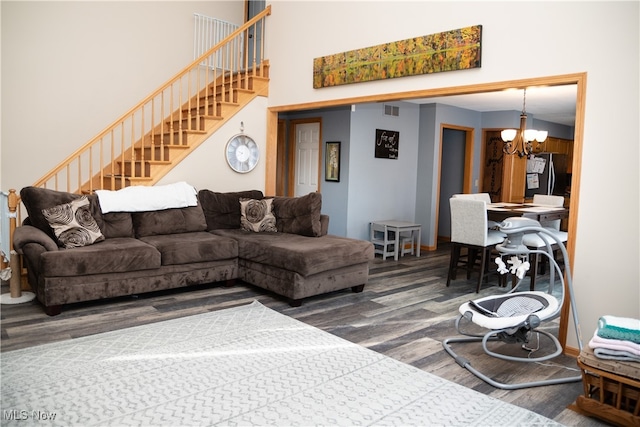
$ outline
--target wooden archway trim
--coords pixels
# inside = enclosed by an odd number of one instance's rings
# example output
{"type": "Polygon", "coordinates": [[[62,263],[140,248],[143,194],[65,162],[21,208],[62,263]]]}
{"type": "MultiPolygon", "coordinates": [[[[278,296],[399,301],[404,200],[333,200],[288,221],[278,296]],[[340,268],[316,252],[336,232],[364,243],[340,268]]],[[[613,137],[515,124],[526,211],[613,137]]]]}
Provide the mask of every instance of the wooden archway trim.
{"type": "MultiPolygon", "coordinates": [[[[587,73],[579,73],[468,85],[426,89],[394,93],[390,93],[312,102],[308,103],[273,106],[268,109],[267,129],[266,172],[265,180],[266,194],[275,194],[276,173],[278,113],[305,110],[318,109],[364,103],[403,101],[412,99],[472,94],[499,91],[510,89],[522,89],[534,86],[548,86],[577,85],[576,114],[574,137],[572,169],[572,190],[568,223],[568,231],[569,235],[567,247],[571,265],[574,265],[575,244],[581,180],[581,163],[583,147],[585,108],[587,73]]],[[[559,339],[568,354],[578,355],[577,349],[565,347],[566,343],[570,305],[566,299],[561,314],[559,333],[559,339]]]]}

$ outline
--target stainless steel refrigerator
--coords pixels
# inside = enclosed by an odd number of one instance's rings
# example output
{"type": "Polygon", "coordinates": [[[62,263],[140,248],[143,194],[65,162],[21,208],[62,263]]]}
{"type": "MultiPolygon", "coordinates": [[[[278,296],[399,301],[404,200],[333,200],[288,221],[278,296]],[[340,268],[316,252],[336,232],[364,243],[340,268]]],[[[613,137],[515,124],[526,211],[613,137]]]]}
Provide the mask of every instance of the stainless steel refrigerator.
{"type": "Polygon", "coordinates": [[[568,185],[567,175],[568,157],[566,154],[551,153],[539,153],[530,157],[527,161],[527,175],[525,183],[525,198],[532,198],[534,194],[557,195],[564,196],[568,185]]]}

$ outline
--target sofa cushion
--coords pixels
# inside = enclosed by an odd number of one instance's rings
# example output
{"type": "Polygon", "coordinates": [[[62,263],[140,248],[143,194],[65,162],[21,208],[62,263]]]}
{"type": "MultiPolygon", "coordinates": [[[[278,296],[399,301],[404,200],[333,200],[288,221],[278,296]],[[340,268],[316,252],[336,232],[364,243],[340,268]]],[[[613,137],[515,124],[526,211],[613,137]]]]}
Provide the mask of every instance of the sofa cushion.
{"type": "MultiPolygon", "coordinates": [[[[28,217],[27,223],[38,228],[44,232],[55,241],[57,241],[54,231],[50,226],[42,211],[49,208],[63,204],[68,203],[83,196],[67,192],[59,191],[43,188],[29,186],[23,188],[20,192],[21,202],[27,211],[28,217]]],[[[91,195],[87,197],[90,203],[90,211],[96,222],[102,231],[102,221],[99,203],[96,195],[91,195]]]]}
{"type": "Polygon", "coordinates": [[[276,220],[276,225],[279,232],[296,234],[313,237],[317,237],[322,235],[322,229],[320,220],[322,201],[321,193],[313,192],[305,196],[293,198],[287,197],[276,197],[273,203],[276,220]]]}
{"type": "Polygon", "coordinates": [[[114,212],[110,213],[102,214],[102,221],[103,225],[101,227],[102,232],[106,238],[125,237],[134,237],[133,223],[132,220],[131,213],[127,212],[114,212]]]}
{"type": "Polygon", "coordinates": [[[76,247],[86,246],[98,241],[104,240],[104,236],[95,220],[91,214],[89,204],[89,200],[84,196],[66,203],[49,208],[43,209],[42,213],[52,229],[60,244],[68,249],[76,247]]]}
{"type": "Polygon", "coordinates": [[[238,192],[221,193],[203,189],[198,192],[198,197],[204,213],[208,230],[223,229],[236,229],[240,228],[240,206],[239,202],[240,198],[259,199],[263,199],[263,193],[258,190],[253,190],[238,192]]]}
{"type": "Polygon", "coordinates": [[[272,202],[273,204],[273,199],[260,199],[262,200],[240,198],[241,216],[241,229],[254,232],[277,232],[276,223],[276,219],[273,213],[272,202]]]}
{"type": "Polygon", "coordinates": [[[134,238],[112,238],[88,246],[64,250],[44,252],[41,256],[41,274],[46,277],[62,276],[63,277],[93,274],[123,272],[159,268],[161,264],[160,252],[152,246],[134,238]]]}
{"type": "Polygon", "coordinates": [[[162,265],[174,265],[223,260],[237,257],[238,253],[238,246],[235,240],[205,232],[191,232],[189,233],[184,233],[143,237],[140,240],[155,247],[161,254],[161,261],[162,265]]]}
{"type": "Polygon", "coordinates": [[[203,231],[205,231],[207,226],[202,208],[198,205],[193,207],[179,208],[169,209],[157,211],[137,212],[131,214],[135,233],[137,238],[148,236],[203,231]]]}
{"type": "Polygon", "coordinates": [[[214,234],[231,237],[238,241],[238,254],[240,258],[267,265],[293,271],[305,276],[365,262],[372,260],[374,255],[372,242],[330,235],[314,238],[286,233],[255,233],[242,230],[213,230],[214,234]]]}

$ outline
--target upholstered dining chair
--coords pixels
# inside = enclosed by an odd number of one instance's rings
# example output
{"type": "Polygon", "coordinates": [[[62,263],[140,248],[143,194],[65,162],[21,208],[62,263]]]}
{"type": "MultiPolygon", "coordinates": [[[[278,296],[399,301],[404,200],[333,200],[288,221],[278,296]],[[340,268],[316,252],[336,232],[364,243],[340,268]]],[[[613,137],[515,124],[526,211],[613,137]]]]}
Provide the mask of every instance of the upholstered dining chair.
{"type": "MultiPolygon", "coordinates": [[[[489,193],[471,193],[469,194],[455,194],[451,197],[458,198],[463,198],[475,200],[479,200],[484,201],[487,205],[492,203],[491,197],[489,193]]],[[[489,220],[488,223],[488,228],[493,229],[497,229],[499,225],[497,222],[489,220]]]]}
{"type": "MultiPolygon", "coordinates": [[[[531,279],[530,284],[530,291],[535,290],[535,285],[538,274],[544,274],[546,271],[546,264],[544,257],[539,257],[537,253],[532,253],[530,257],[530,265],[531,263],[530,275],[531,279]]],[[[540,206],[562,207],[564,204],[564,197],[562,196],[535,194],[533,200],[532,204],[540,206]]],[[[549,221],[541,221],[540,225],[544,228],[552,232],[565,246],[568,239],[568,233],[560,230],[561,219],[549,221]]],[[[547,250],[547,244],[539,234],[526,234],[522,243],[530,249],[547,250]]],[[[550,242],[549,247],[554,254],[559,248],[556,242],[550,242]]]]}
{"type": "Polygon", "coordinates": [[[451,216],[451,255],[446,287],[450,285],[451,280],[455,280],[457,271],[461,266],[465,267],[467,272],[467,279],[470,279],[479,254],[480,255],[479,274],[476,290],[478,293],[483,282],[489,274],[497,272],[488,268],[490,256],[496,245],[503,241],[506,235],[500,231],[488,229],[486,202],[469,198],[453,197],[449,200],[451,216]],[[462,249],[466,249],[466,255],[461,255],[462,249]]]}
{"type": "Polygon", "coordinates": [[[483,201],[487,204],[488,204],[492,203],[491,198],[489,193],[466,193],[464,194],[455,194],[451,196],[454,198],[463,198],[475,200],[479,200],[483,201]]]}
{"type": "MultiPolygon", "coordinates": [[[[560,207],[564,206],[564,196],[535,194],[533,198],[532,204],[538,206],[560,207]]],[[[551,229],[560,230],[561,220],[557,219],[552,221],[543,221],[540,223],[542,227],[551,229]]]]}

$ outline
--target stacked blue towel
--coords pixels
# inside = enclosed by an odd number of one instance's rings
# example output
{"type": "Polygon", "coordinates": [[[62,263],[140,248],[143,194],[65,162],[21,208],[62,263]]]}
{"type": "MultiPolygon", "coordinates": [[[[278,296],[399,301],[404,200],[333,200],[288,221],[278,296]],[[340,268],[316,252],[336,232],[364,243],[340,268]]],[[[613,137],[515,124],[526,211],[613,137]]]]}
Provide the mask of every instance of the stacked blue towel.
{"type": "Polygon", "coordinates": [[[640,320],[636,319],[611,316],[602,316],[598,322],[598,327],[588,345],[594,350],[594,353],[598,358],[640,363],[640,320]]]}
{"type": "Polygon", "coordinates": [[[607,315],[600,317],[599,321],[597,335],[604,338],[630,341],[637,344],[640,344],[640,319],[635,319],[607,315]]]}

